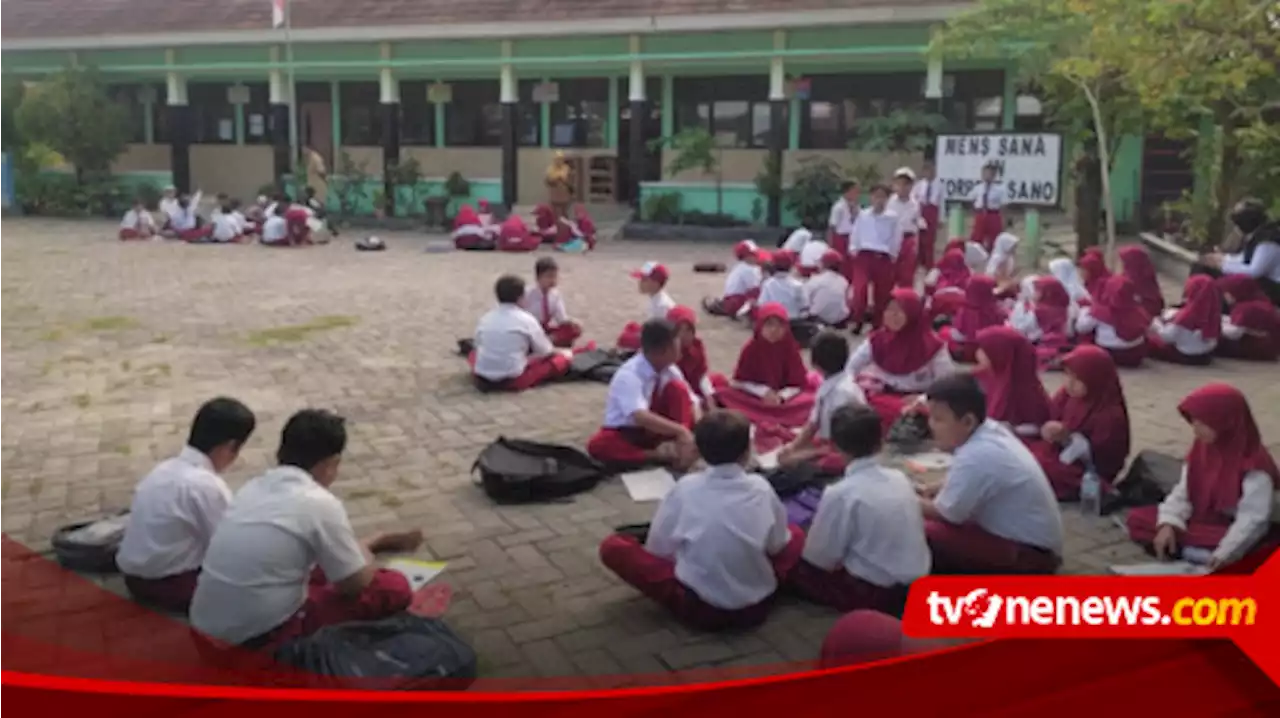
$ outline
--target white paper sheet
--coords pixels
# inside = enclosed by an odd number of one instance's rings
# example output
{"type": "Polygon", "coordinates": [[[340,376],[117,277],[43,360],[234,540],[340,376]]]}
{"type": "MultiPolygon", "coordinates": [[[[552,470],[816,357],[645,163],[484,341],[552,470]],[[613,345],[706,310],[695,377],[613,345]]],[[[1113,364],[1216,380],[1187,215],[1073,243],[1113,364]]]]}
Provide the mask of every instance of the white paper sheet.
{"type": "Polygon", "coordinates": [[[445,570],[447,563],[426,561],[411,559],[394,559],[387,562],[384,567],[401,573],[408,579],[412,591],[416,591],[426,585],[435,577],[445,570]]]}
{"type": "Polygon", "coordinates": [[[1207,567],[1184,561],[1170,561],[1168,562],[1156,562],[1127,565],[1117,565],[1109,567],[1112,574],[1123,576],[1139,576],[1143,577],[1162,576],[1195,576],[1204,575],[1209,572],[1207,567]]]}
{"type": "Polygon", "coordinates": [[[778,458],[780,450],[776,450],[757,456],[757,463],[760,468],[764,470],[771,470],[777,468],[779,462],[778,458]]]}
{"type": "Polygon", "coordinates": [[[661,501],[675,486],[675,479],[668,470],[661,468],[650,469],[626,473],[621,476],[623,483],[632,499],[637,502],[644,502],[661,501]]]}

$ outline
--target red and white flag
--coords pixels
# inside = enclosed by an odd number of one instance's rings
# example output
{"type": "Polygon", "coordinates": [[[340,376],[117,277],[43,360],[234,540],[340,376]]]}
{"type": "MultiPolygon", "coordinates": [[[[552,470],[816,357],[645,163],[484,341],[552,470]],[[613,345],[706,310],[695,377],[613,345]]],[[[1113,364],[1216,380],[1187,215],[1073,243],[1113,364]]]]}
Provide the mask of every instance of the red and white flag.
{"type": "Polygon", "coordinates": [[[271,0],[272,6],[272,24],[273,28],[280,28],[284,26],[286,19],[286,11],[285,4],[288,0],[271,0]]]}

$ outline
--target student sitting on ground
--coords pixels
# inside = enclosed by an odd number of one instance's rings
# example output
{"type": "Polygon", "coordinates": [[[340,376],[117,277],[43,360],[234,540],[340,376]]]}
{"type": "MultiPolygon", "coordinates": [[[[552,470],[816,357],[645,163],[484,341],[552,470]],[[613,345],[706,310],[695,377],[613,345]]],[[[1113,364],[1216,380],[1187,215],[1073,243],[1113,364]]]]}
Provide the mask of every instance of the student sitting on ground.
{"type": "MultiPolygon", "coordinates": [[[[798,252],[798,270],[802,277],[810,277],[825,269],[825,258],[828,252],[834,252],[841,261],[841,266],[837,268],[837,272],[844,276],[843,268],[844,258],[840,253],[835,251],[822,237],[811,232],[803,246],[798,252]]],[[[810,232],[806,228],[804,232],[810,232]]]]}
{"type": "Polygon", "coordinates": [[[1072,351],[1061,360],[1066,379],[1051,401],[1050,420],[1041,428],[1041,440],[1027,443],[1046,474],[1057,498],[1061,500],[1078,500],[1084,473],[1090,469],[1096,472],[1105,490],[1109,489],[1123,468],[1130,450],[1130,424],[1123,389],[1110,354],[1098,346],[1081,346],[1072,351]]]}
{"type": "Polygon", "coordinates": [[[568,316],[562,295],[558,288],[558,264],[553,257],[542,257],[535,262],[535,284],[527,289],[521,304],[541,325],[555,347],[569,348],[581,337],[582,329],[580,324],[568,316]]]}
{"type": "Polygon", "coordinates": [[[279,466],[246,483],[236,494],[215,531],[204,561],[190,609],[191,625],[206,636],[221,642],[268,650],[332,624],[383,619],[407,609],[412,597],[408,581],[402,573],[377,568],[371,554],[383,551],[414,551],[423,539],[420,531],[381,534],[363,542],[357,540],[342,502],[329,490],[335,481],[347,439],[343,418],[326,411],[307,409],[296,413],[285,424],[276,456],[279,466]]]}
{"type": "Polygon", "coordinates": [[[157,234],[157,228],[154,220],[141,199],[136,199],[131,209],[127,211],[122,219],[118,236],[120,240],[132,240],[149,239],[157,234]]]}
{"type": "Polygon", "coordinates": [[[952,358],[961,362],[973,362],[975,357],[977,333],[988,327],[1004,325],[1008,315],[1000,305],[995,295],[996,285],[995,280],[986,275],[977,275],[970,278],[966,286],[964,303],[952,317],[950,325],[942,329],[938,334],[947,342],[952,358]]]}
{"type": "Polygon", "coordinates": [[[788,318],[793,321],[805,318],[808,313],[803,283],[792,274],[794,263],[794,255],[784,249],[771,254],[771,259],[766,268],[767,277],[760,286],[758,305],[777,303],[785,308],[788,318]]]}
{"type": "Polygon", "coordinates": [[[616,535],[606,538],[600,548],[601,562],[623,580],[671,611],[683,623],[702,630],[751,627],[765,622],[777,588],[798,561],[803,544],[803,532],[788,525],[786,511],[771,485],[761,476],[747,473],[744,468],[751,457],[751,426],[747,419],[734,411],[714,411],[699,421],[694,430],[698,449],[709,468],[682,478],[660,503],[643,546],[635,537],[616,535]]]}
{"type": "Polygon", "coordinates": [[[986,399],[976,378],[966,374],[957,374],[934,383],[927,392],[930,430],[939,447],[954,454],[952,464],[939,490],[923,492],[921,501],[928,541],[932,552],[934,574],[1049,574],[1060,567],[1064,536],[1059,508],[1044,472],[1026,446],[1008,428],[986,416],[986,399]]]}
{"type": "Polygon", "coordinates": [[[1230,312],[1222,317],[1221,337],[1217,346],[1217,353],[1222,356],[1238,359],[1275,362],[1280,358],[1280,310],[1272,304],[1259,283],[1251,277],[1240,275],[1225,275],[1216,281],[1225,302],[1230,308],[1230,312]]]}
{"type": "Polygon", "coordinates": [[[131,595],[140,602],[168,611],[185,613],[194,594],[201,565],[215,529],[232,498],[232,493],[220,475],[236,461],[243,446],[255,428],[255,417],[248,407],[234,399],[219,397],[204,403],[196,414],[185,446],[177,456],[161,462],[138,484],[132,501],[128,524],[115,560],[131,595]]]}
{"type": "Polygon", "coordinates": [[[261,243],[268,246],[281,247],[291,246],[289,227],[285,215],[287,208],[284,204],[277,203],[272,205],[274,209],[264,222],[260,239],[261,243]]]}
{"type": "Polygon", "coordinates": [[[747,304],[753,302],[759,294],[762,280],[762,274],[760,266],[760,251],[757,245],[748,239],[735,244],[734,253],[737,261],[726,277],[722,296],[718,298],[707,297],[703,301],[703,308],[712,315],[736,317],[747,304]]]}
{"type": "Polygon", "coordinates": [[[1118,250],[1117,255],[1122,265],[1122,272],[1132,280],[1143,307],[1151,317],[1160,317],[1164,311],[1164,302],[1155,267],[1146,249],[1139,245],[1129,245],[1118,250]]]}
{"type": "Polygon", "coordinates": [[[1220,337],[1222,327],[1221,314],[1222,300],[1213,279],[1206,275],[1192,275],[1185,284],[1181,308],[1168,310],[1165,316],[1154,319],[1147,337],[1151,358],[1176,364],[1193,365],[1206,365],[1210,363],[1220,337]]]}
{"type": "Polygon", "coordinates": [[[1150,548],[1159,559],[1177,558],[1185,547],[1193,547],[1212,551],[1210,568],[1216,570],[1241,559],[1263,540],[1270,527],[1273,494],[1280,472],[1264,444],[1245,396],[1237,388],[1214,382],[1192,392],[1177,407],[1196,437],[1187,456],[1181,480],[1159,506],[1146,506],[1131,510],[1126,521],[1131,539],[1150,548]]]}
{"type": "Polygon", "coordinates": [[[231,198],[229,201],[230,214],[236,223],[242,236],[247,237],[258,234],[260,227],[249,219],[242,210],[242,202],[237,198],[231,198]]]}
{"type": "Polygon", "coordinates": [[[995,281],[997,287],[1004,288],[1012,286],[1016,287],[1017,271],[1017,262],[1016,251],[1021,239],[1010,232],[1002,232],[995,240],[993,249],[986,265],[984,273],[995,281]]]}
{"type": "Polygon", "coordinates": [[[965,291],[969,281],[973,275],[965,260],[963,249],[949,249],[944,253],[937,266],[928,273],[924,280],[924,292],[928,303],[929,315],[934,322],[940,319],[950,323],[952,319],[964,306],[966,297],[965,291]]]}
{"type": "Polygon", "coordinates": [[[821,259],[821,270],[811,276],[804,284],[805,302],[809,310],[809,318],[829,327],[844,328],[847,324],[849,316],[849,284],[842,273],[843,258],[833,250],[826,250],[821,259]]]}
{"type": "Polygon", "coordinates": [[[219,194],[218,199],[219,203],[210,216],[211,229],[210,238],[213,243],[230,243],[239,241],[243,237],[241,225],[233,213],[229,198],[224,194],[219,194]]]}
{"type": "MultiPolygon", "coordinates": [[[[670,310],[677,304],[665,290],[669,277],[669,271],[665,266],[656,262],[647,262],[630,275],[636,280],[639,293],[648,298],[645,320],[665,319],[670,310]]],[[[616,343],[617,348],[626,351],[635,351],[640,347],[641,322],[629,322],[623,329],[616,343]]]]}
{"type": "Polygon", "coordinates": [[[984,329],[977,334],[976,368],[974,372],[986,395],[988,418],[1008,425],[1017,436],[1027,439],[1034,439],[1040,435],[1042,427],[1050,418],[1050,401],[1038,374],[1038,358],[1034,348],[1027,339],[1011,327],[997,326],[984,329]]]}
{"type": "Polygon", "coordinates": [[[653,319],[645,323],[640,331],[640,351],[617,370],[609,384],[603,426],[587,442],[587,451],[595,459],[613,465],[631,466],[657,463],[689,466],[696,458],[691,430],[694,420],[694,410],[689,388],[676,365],[681,353],[675,327],[665,319],[653,319]]]}
{"type": "Polygon", "coordinates": [[[200,242],[206,240],[209,236],[211,229],[198,214],[198,209],[201,193],[197,192],[195,196],[182,195],[178,199],[174,214],[170,216],[168,237],[190,242],[200,242]]]}
{"type": "Polygon", "coordinates": [[[715,388],[711,379],[705,346],[697,334],[696,322],[697,316],[694,310],[685,306],[677,306],[669,311],[667,318],[675,327],[680,348],[680,357],[676,366],[705,412],[718,407],[715,398],[715,388]]]}
{"type": "Polygon", "coordinates": [[[832,440],[840,455],[848,462],[841,479],[824,490],[805,542],[801,560],[790,573],[788,582],[802,597],[844,612],[862,609],[873,609],[900,616],[911,582],[930,572],[931,557],[917,495],[909,479],[899,471],[881,466],[876,458],[882,446],[882,428],[878,414],[867,407],[854,404],[839,408],[830,418],[832,440]]]}
{"type": "Polygon", "coordinates": [[[1016,308],[1010,317],[1009,324],[1036,346],[1039,358],[1044,364],[1070,345],[1073,336],[1072,327],[1071,300],[1061,282],[1053,276],[1043,276],[1032,279],[1033,293],[1028,306],[1016,308]]]}
{"type": "Polygon", "coordinates": [[[1101,300],[1106,285],[1112,274],[1107,267],[1101,251],[1086,251],[1076,263],[1078,278],[1091,299],[1095,303],[1101,300]]]}
{"type": "Polygon", "coordinates": [[[475,333],[475,349],[469,357],[476,386],[483,391],[522,391],[563,376],[569,371],[572,355],[570,351],[556,349],[536,318],[519,305],[526,294],[523,279],[506,274],[498,279],[493,288],[499,305],[481,317],[475,333]]]}
{"type": "Polygon", "coordinates": [[[177,214],[180,208],[178,200],[177,190],[173,185],[169,185],[164,188],[158,204],[158,209],[161,216],[161,231],[166,232],[172,229],[171,224],[171,218],[177,214]]]}
{"type": "Polygon", "coordinates": [[[800,427],[809,416],[813,403],[813,392],[798,342],[792,333],[786,309],[778,304],[764,304],[755,311],[755,328],[753,336],[742,349],[729,386],[721,388],[715,396],[721,406],[743,412],[754,422],[767,422],[786,427],[800,427]]]}
{"type": "Polygon", "coordinates": [[[469,205],[463,205],[458,211],[454,219],[452,238],[456,249],[463,250],[494,250],[497,244],[492,231],[483,225],[475,210],[469,205]]]}
{"type": "Polygon", "coordinates": [[[1146,338],[1152,319],[1140,305],[1131,280],[1123,275],[1114,275],[1107,279],[1103,288],[1097,293],[1091,293],[1094,298],[1093,303],[1080,311],[1076,321],[1076,334],[1082,337],[1091,337],[1094,343],[1110,352],[1119,367],[1139,367],[1149,350],[1146,338]]]}
{"type": "Polygon", "coordinates": [[[844,336],[832,331],[823,331],[815,337],[810,348],[811,363],[825,377],[815,393],[813,409],[808,421],[794,440],[781,450],[778,457],[780,463],[792,464],[815,460],[820,469],[834,473],[841,472],[847,460],[832,443],[832,418],[840,408],[850,405],[866,406],[866,397],[846,370],[849,356],[848,342],[844,336]]]}

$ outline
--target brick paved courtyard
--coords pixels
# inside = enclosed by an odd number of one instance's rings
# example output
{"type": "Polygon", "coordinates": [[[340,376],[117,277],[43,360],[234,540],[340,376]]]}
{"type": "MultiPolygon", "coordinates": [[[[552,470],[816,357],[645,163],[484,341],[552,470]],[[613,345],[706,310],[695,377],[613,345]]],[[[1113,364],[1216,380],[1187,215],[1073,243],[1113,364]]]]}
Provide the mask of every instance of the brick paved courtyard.
{"type": "MultiPolygon", "coordinates": [[[[286,416],[303,406],[330,407],[349,417],[350,440],[336,492],[344,499],[358,532],[420,526],[428,537],[421,556],[450,562],[443,579],[456,590],[447,618],[478,649],[484,676],[616,675],[713,666],[752,666],[811,660],[836,613],[787,599],[759,631],[710,637],[683,629],[599,567],[596,544],[618,524],[649,520],[655,504],[634,504],[617,481],[563,504],[495,508],[472,483],[467,472],[479,449],[498,434],[581,445],[599,422],[606,390],[599,384],[562,384],[514,396],[477,394],[454,347],[492,302],[491,281],[501,272],[533,273],[530,255],[425,253],[426,239],[387,232],[389,252],[355,253],[348,240],[304,251],[116,242],[112,224],[11,219],[3,241],[3,532],[40,551],[55,528],[71,520],[128,505],[134,483],[158,460],[178,451],[197,405],[215,394],[235,395],[255,409],[260,428],[227,478],[234,488],[269,465],[286,416]]],[[[722,276],[693,274],[693,261],[725,258],[726,248],[669,243],[611,243],[590,257],[561,257],[562,285],[570,312],[584,323],[588,337],[610,343],[623,323],[640,315],[643,306],[626,271],[646,259],[661,259],[673,269],[672,295],[687,305],[721,289],[722,276]]],[[[1205,370],[1157,364],[1124,375],[1137,447],[1182,452],[1190,435],[1174,408],[1184,393],[1213,378],[1244,388],[1274,449],[1280,448],[1280,395],[1276,367],[1221,361],[1205,370]]],[[[1110,519],[1084,519],[1068,507],[1068,572],[1090,573],[1138,555],[1110,519]]],[[[715,370],[729,370],[747,331],[726,321],[706,319],[701,330],[715,370]]]]}

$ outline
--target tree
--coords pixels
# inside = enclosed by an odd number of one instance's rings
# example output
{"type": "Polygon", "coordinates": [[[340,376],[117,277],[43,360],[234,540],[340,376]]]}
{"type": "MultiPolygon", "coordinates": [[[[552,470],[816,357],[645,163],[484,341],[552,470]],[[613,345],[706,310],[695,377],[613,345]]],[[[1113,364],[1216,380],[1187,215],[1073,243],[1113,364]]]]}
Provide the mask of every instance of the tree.
{"type": "Polygon", "coordinates": [[[849,145],[850,149],[871,152],[921,153],[933,142],[935,136],[946,128],[947,119],[939,114],[913,110],[896,109],[883,116],[860,119],[856,125],[856,135],[849,145]]]}
{"type": "Polygon", "coordinates": [[[715,139],[704,127],[689,127],[668,138],[661,138],[651,143],[657,147],[668,147],[675,153],[665,170],[670,175],[675,175],[685,171],[696,170],[709,175],[713,175],[716,197],[716,214],[723,214],[722,179],[720,164],[721,149],[716,145],[715,139]]]}
{"type": "Polygon", "coordinates": [[[1085,201],[1077,208],[1080,249],[1097,243],[1098,219],[1089,208],[1101,207],[1106,216],[1107,254],[1113,253],[1116,235],[1114,205],[1109,180],[1118,144],[1124,134],[1141,131],[1143,110],[1123,68],[1113,62],[1116,54],[1095,31],[1098,24],[1108,22],[1121,0],[981,0],[976,8],[950,20],[935,38],[930,52],[957,59],[996,59],[1016,62],[1022,83],[1035,88],[1047,106],[1049,123],[1081,147],[1084,156],[1074,165],[1085,200],[1100,194],[1102,202],[1085,201]]]}
{"type": "Polygon", "coordinates": [[[107,173],[111,163],[124,151],[131,135],[127,109],[109,97],[99,74],[93,69],[73,67],[67,68],[28,88],[15,115],[15,123],[20,136],[28,142],[45,144],[74,165],[77,184],[83,184],[86,173],[107,173]]]}

